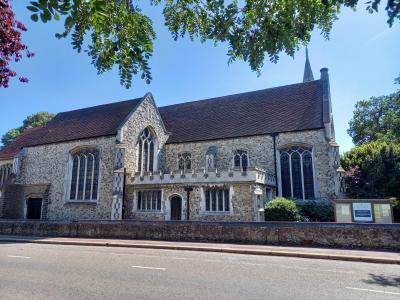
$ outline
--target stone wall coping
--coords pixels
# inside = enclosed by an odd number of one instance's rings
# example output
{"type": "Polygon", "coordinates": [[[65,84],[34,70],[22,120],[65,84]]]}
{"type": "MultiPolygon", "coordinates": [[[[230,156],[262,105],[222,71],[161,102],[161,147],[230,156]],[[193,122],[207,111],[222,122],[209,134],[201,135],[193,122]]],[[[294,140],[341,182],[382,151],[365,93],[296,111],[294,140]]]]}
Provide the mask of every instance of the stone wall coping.
{"type": "Polygon", "coordinates": [[[128,184],[141,185],[175,184],[193,184],[198,183],[202,184],[219,183],[251,182],[273,186],[276,186],[276,180],[274,175],[266,172],[262,169],[249,167],[245,170],[235,169],[213,169],[208,172],[194,169],[191,172],[175,171],[165,173],[161,170],[143,174],[137,173],[132,177],[129,178],[128,184]]]}

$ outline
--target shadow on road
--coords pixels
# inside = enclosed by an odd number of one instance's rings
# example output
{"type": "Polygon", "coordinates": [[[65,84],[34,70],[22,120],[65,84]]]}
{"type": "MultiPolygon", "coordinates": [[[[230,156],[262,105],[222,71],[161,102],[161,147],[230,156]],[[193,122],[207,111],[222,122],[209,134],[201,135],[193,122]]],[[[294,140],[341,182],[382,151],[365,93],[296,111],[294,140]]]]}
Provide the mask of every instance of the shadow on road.
{"type": "Polygon", "coordinates": [[[373,284],[383,286],[385,286],[400,287],[400,276],[392,276],[373,274],[371,273],[369,274],[370,278],[368,279],[364,279],[363,281],[368,284],[373,284]]]}

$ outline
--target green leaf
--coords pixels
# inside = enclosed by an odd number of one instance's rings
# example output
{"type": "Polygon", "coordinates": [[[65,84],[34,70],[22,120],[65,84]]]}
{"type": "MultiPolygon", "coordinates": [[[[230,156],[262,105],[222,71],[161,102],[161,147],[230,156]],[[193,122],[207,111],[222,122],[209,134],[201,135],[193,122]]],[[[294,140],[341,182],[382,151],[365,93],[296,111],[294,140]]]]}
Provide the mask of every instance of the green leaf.
{"type": "Polygon", "coordinates": [[[28,6],[27,9],[33,12],[37,12],[40,10],[36,7],[32,6],[28,6]]]}
{"type": "Polygon", "coordinates": [[[54,15],[54,19],[58,21],[60,20],[60,17],[55,11],[54,15]]]}
{"type": "Polygon", "coordinates": [[[45,0],[39,0],[39,7],[44,10],[45,9],[47,8],[47,1],[45,0]]]}
{"type": "Polygon", "coordinates": [[[43,23],[46,23],[47,21],[47,20],[44,13],[42,13],[41,12],[40,17],[43,23]]]}
{"type": "Polygon", "coordinates": [[[52,19],[50,11],[47,9],[46,8],[43,12],[44,17],[46,21],[44,22],[46,22],[52,19]]]}
{"type": "Polygon", "coordinates": [[[38,15],[36,14],[32,14],[31,17],[32,21],[37,22],[38,20],[38,15]]]}

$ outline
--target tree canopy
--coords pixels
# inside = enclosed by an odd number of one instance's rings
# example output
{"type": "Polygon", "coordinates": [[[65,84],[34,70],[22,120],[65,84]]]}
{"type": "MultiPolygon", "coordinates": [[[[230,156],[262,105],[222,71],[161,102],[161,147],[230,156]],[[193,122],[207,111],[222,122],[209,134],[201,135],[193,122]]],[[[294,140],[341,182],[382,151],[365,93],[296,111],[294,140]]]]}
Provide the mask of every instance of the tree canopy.
{"type": "Polygon", "coordinates": [[[20,127],[11,129],[4,134],[1,139],[1,143],[2,142],[4,146],[6,146],[12,143],[15,139],[17,137],[27,129],[29,128],[33,128],[42,126],[46,124],[51,120],[54,118],[54,114],[47,112],[41,112],[34,114],[30,115],[25,119],[23,121],[23,125],[20,127]]]}
{"type": "MultiPolygon", "coordinates": [[[[8,87],[10,78],[17,76],[16,72],[10,68],[10,61],[19,62],[25,54],[28,57],[32,57],[33,53],[29,52],[27,46],[21,42],[21,33],[28,30],[23,24],[15,19],[15,15],[12,10],[8,0],[0,0],[0,87],[8,87]]],[[[19,79],[22,82],[27,82],[28,78],[20,76],[19,79]]]]}
{"type": "Polygon", "coordinates": [[[378,197],[382,198],[393,197],[400,197],[400,144],[396,143],[389,143],[382,141],[375,141],[356,147],[344,154],[341,160],[341,164],[347,171],[348,175],[346,179],[349,189],[350,196],[357,198],[373,198],[378,197]]]}
{"type": "Polygon", "coordinates": [[[364,100],[357,102],[353,117],[349,123],[348,134],[352,137],[354,144],[359,145],[378,140],[400,143],[400,91],[386,96],[372,97],[368,100],[364,100]]]}
{"type": "MultiPolygon", "coordinates": [[[[293,56],[296,50],[310,41],[312,30],[316,28],[328,39],[333,24],[337,19],[341,8],[346,7],[355,9],[359,0],[307,0],[303,1],[289,0],[248,0],[244,1],[202,0],[149,0],[152,5],[162,7],[166,25],[175,40],[188,35],[192,39],[198,39],[203,42],[210,40],[216,43],[228,43],[228,62],[239,60],[246,61],[252,70],[260,72],[266,56],[273,62],[277,62],[281,53],[293,56]]],[[[100,73],[108,71],[118,66],[121,83],[127,88],[131,86],[134,74],[140,75],[148,84],[152,78],[149,64],[149,60],[153,52],[153,43],[156,37],[152,22],[143,12],[138,2],[127,0],[32,0],[27,7],[32,13],[31,20],[45,22],[63,19],[65,31],[56,35],[59,39],[71,36],[73,48],[79,52],[84,51],[91,57],[92,63],[100,73]]],[[[388,25],[392,26],[395,20],[400,18],[400,0],[387,0],[385,8],[388,18],[388,25]]],[[[370,13],[375,12],[383,5],[381,0],[370,0],[365,7],[370,13]]],[[[0,0],[5,3],[9,0],[0,0]]]]}

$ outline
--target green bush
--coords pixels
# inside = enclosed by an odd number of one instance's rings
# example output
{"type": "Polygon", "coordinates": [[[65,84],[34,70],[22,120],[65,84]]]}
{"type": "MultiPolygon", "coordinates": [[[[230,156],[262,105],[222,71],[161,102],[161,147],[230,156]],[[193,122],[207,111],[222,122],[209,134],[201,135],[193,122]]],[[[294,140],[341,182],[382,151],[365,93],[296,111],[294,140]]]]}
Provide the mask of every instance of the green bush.
{"type": "Polygon", "coordinates": [[[399,197],[400,193],[400,144],[396,143],[389,143],[377,141],[355,147],[341,157],[341,162],[342,166],[347,172],[346,182],[348,187],[349,196],[356,198],[382,198],[399,197]]]}
{"type": "Polygon", "coordinates": [[[302,221],[309,222],[334,222],[334,208],[333,204],[329,201],[315,200],[309,200],[298,205],[299,213],[300,213],[302,221]]]}
{"type": "Polygon", "coordinates": [[[300,217],[298,209],[294,201],[282,197],[278,197],[268,203],[265,208],[265,221],[299,221],[300,217]]]}

